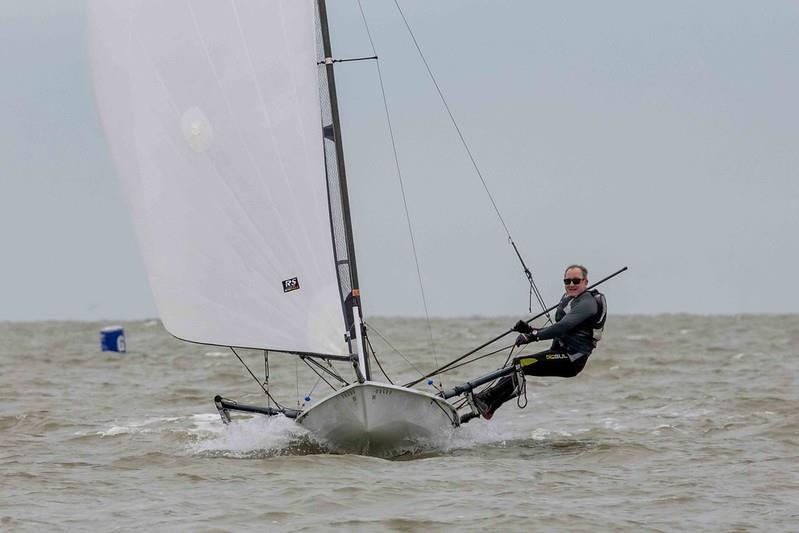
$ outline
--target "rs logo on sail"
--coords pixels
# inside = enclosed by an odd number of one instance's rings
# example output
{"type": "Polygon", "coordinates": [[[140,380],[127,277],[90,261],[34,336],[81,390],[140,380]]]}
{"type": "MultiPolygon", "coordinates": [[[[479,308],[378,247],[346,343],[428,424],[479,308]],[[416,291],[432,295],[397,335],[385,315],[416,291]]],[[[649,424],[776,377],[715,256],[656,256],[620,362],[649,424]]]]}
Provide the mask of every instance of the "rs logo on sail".
{"type": "Polygon", "coordinates": [[[297,276],[290,279],[282,281],[284,293],[296,290],[298,290],[300,287],[297,276]]]}

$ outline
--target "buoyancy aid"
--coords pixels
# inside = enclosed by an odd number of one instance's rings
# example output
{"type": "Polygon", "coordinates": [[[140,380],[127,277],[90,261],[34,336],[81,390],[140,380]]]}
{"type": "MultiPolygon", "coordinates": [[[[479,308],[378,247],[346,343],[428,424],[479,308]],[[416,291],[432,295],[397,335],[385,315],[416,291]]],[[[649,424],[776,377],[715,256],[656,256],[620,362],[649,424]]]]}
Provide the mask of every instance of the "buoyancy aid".
{"type": "Polygon", "coordinates": [[[607,307],[605,295],[601,293],[596,289],[592,289],[590,292],[596,301],[597,306],[597,310],[593,320],[593,340],[597,341],[601,340],[603,333],[607,317],[607,307]]]}

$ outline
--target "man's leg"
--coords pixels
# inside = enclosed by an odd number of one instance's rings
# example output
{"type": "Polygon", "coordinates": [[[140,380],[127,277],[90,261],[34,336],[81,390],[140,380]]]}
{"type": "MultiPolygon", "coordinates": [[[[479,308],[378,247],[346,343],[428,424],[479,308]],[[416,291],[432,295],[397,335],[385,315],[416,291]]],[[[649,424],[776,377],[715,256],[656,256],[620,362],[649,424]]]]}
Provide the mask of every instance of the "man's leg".
{"type": "MultiPolygon", "coordinates": [[[[475,404],[479,412],[484,418],[489,419],[493,416],[494,411],[507,401],[519,395],[517,380],[517,376],[514,374],[502,378],[495,384],[474,395],[475,404]]],[[[544,351],[526,357],[524,358],[535,362],[546,357],[547,355],[556,354],[554,350],[549,349],[544,351]]],[[[527,366],[523,364],[522,367],[525,374],[527,373],[527,367],[533,366],[533,362],[527,361],[527,366]]]]}
{"type": "MultiPolygon", "coordinates": [[[[519,363],[525,375],[541,376],[574,377],[582,370],[587,359],[585,355],[572,361],[568,355],[550,349],[530,355],[518,357],[513,360],[519,363]]],[[[474,396],[476,406],[481,415],[486,419],[490,419],[496,409],[509,400],[519,395],[520,391],[520,384],[516,383],[518,377],[514,374],[502,378],[494,385],[482,391],[474,396]]]]}
{"type": "Polygon", "coordinates": [[[521,366],[525,375],[529,375],[543,377],[574,377],[584,368],[587,357],[583,355],[578,354],[570,356],[566,354],[550,350],[527,356],[521,356],[514,359],[514,362],[518,362],[521,366]]]}

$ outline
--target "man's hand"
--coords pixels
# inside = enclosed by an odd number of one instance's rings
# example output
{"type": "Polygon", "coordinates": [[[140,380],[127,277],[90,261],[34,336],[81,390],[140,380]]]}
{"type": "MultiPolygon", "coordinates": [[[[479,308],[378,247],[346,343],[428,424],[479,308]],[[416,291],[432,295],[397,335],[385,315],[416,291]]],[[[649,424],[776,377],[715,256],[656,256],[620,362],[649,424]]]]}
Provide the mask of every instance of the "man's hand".
{"type": "Polygon", "coordinates": [[[531,342],[535,342],[539,340],[538,337],[538,330],[530,328],[530,333],[523,333],[518,336],[515,342],[515,346],[520,346],[528,344],[531,342]]]}
{"type": "Polygon", "coordinates": [[[513,326],[512,330],[523,334],[527,334],[531,333],[532,329],[528,323],[524,321],[520,320],[513,326]]]}

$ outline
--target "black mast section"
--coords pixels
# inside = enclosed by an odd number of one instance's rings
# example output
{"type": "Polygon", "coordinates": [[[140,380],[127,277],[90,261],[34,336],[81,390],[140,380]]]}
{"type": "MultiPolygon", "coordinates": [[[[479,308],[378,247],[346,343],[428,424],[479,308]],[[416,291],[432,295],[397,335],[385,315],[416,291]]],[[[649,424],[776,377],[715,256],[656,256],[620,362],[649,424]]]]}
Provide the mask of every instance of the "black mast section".
{"type": "MultiPolygon", "coordinates": [[[[325,0],[318,0],[318,5],[325,65],[332,117],[333,135],[336,150],[337,170],[339,182],[343,220],[346,234],[347,257],[352,289],[350,295],[346,297],[344,304],[346,324],[351,334],[354,328],[360,328],[360,324],[353,324],[352,317],[352,307],[357,306],[363,318],[363,309],[361,303],[353,236],[344,158],[338,105],[337,100],[332,51],[325,0]]],[[[370,368],[367,347],[364,337],[364,328],[358,331],[358,340],[361,344],[365,357],[366,368],[362,370],[366,379],[371,379],[370,368]]]]}

